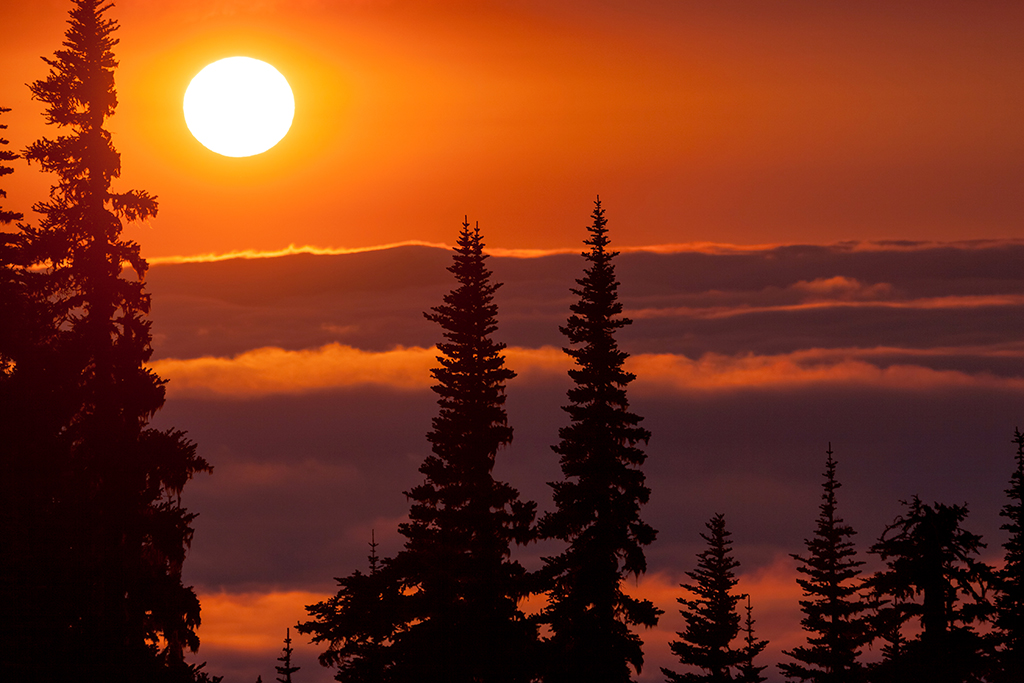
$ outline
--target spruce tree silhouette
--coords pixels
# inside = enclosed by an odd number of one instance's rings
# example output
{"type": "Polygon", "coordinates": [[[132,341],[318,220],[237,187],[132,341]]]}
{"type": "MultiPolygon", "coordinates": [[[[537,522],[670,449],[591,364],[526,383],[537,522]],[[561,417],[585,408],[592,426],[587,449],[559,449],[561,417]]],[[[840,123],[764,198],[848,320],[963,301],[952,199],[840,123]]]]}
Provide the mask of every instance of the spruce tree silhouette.
{"type": "Polygon", "coordinates": [[[1005,564],[997,573],[999,592],[996,597],[995,634],[997,645],[997,671],[994,679],[1000,683],[1008,683],[1024,680],[1024,435],[1016,428],[1013,441],[1017,445],[1016,468],[1011,476],[1010,485],[1006,492],[1010,500],[999,513],[1007,521],[1000,527],[1011,534],[1003,546],[1005,551],[1005,564]]]}
{"type": "Polygon", "coordinates": [[[290,637],[290,629],[286,629],[286,637],[284,640],[284,646],[282,652],[282,656],[277,659],[283,664],[279,666],[275,666],[278,676],[277,681],[280,683],[292,683],[292,674],[300,670],[300,667],[291,665],[291,657],[294,649],[291,646],[292,640],[290,637]]]}
{"type": "Polygon", "coordinates": [[[65,42],[48,63],[49,76],[30,85],[32,96],[46,105],[45,120],[62,131],[56,139],[43,138],[25,148],[24,158],[58,177],[47,200],[33,207],[42,216],[38,226],[22,226],[14,245],[19,263],[34,266],[26,299],[36,305],[30,321],[45,321],[50,327],[5,373],[5,406],[3,465],[17,461],[9,487],[16,490],[23,517],[35,538],[35,548],[26,555],[25,565],[42,572],[14,589],[38,601],[37,614],[27,629],[36,643],[19,657],[32,659],[33,680],[171,681],[206,676],[183,662],[183,648],[198,649],[199,603],[192,589],[182,585],[181,572],[195,517],[181,505],[180,492],[194,473],[211,469],[180,430],[154,431],[147,423],[164,402],[164,382],[144,366],[152,354],[148,298],[142,281],[148,266],[135,243],[121,239],[122,222],[156,215],[156,199],[141,191],[111,192],[110,184],[120,175],[120,159],[103,124],[115,109],[113,36],[118,24],[104,15],[110,7],[95,0],[74,0],[65,42]],[[122,276],[125,262],[136,272],[132,278],[122,276]],[[30,380],[47,382],[40,390],[29,388],[30,380]]]}
{"type": "Polygon", "coordinates": [[[870,605],[858,596],[861,587],[860,568],[864,563],[856,559],[856,551],[851,539],[857,533],[837,515],[836,491],[841,485],[836,478],[836,463],[829,443],[824,477],[822,501],[814,538],[805,540],[807,555],[790,555],[800,563],[796,570],[808,578],[797,578],[806,599],[799,601],[804,615],[801,624],[808,633],[807,646],[799,646],[783,653],[798,662],[779,664],[780,670],[790,679],[820,683],[852,683],[866,679],[864,667],[858,660],[862,647],[870,641],[872,636],[863,615],[870,605]]]}
{"type": "Polygon", "coordinates": [[[963,529],[961,524],[968,514],[967,506],[924,505],[916,495],[906,506],[908,511],[888,526],[869,552],[879,555],[888,567],[869,579],[869,584],[879,595],[894,600],[888,608],[898,623],[917,616],[921,627],[919,635],[912,639],[890,636],[888,656],[874,668],[870,679],[877,681],[896,680],[895,669],[902,677],[909,673],[917,680],[933,683],[963,683],[985,680],[987,665],[983,638],[971,627],[974,622],[988,617],[991,609],[984,591],[992,579],[992,569],[974,558],[985,545],[980,537],[963,529]]]}
{"type": "Polygon", "coordinates": [[[759,640],[755,637],[753,626],[755,621],[752,617],[752,608],[750,595],[746,595],[746,600],[744,625],[742,629],[744,645],[744,661],[738,666],[735,680],[739,683],[764,683],[768,679],[761,673],[766,669],[767,665],[758,666],[754,664],[754,658],[761,653],[768,644],[767,640],[759,640]]]}
{"type": "Polygon", "coordinates": [[[468,220],[463,224],[449,270],[459,284],[425,317],[441,326],[446,341],[438,344],[440,367],[433,369],[439,411],[427,436],[433,450],[419,468],[426,480],[405,494],[412,500],[408,521],[398,528],[406,538],[405,548],[388,565],[408,593],[408,610],[415,623],[398,635],[400,679],[457,683],[464,681],[525,681],[531,679],[531,651],[536,639],[536,627],[519,611],[518,602],[528,592],[526,572],[518,562],[510,560],[510,543],[531,541],[535,504],[520,501],[517,489],[494,479],[492,472],[498,450],[513,439],[505,411],[505,383],[516,375],[504,366],[504,345],[490,338],[497,328],[493,297],[500,284],[491,283],[479,227],[470,228],[468,220]]]}
{"type": "Polygon", "coordinates": [[[318,658],[321,666],[338,668],[335,679],[347,683],[383,683],[392,679],[393,654],[390,650],[397,625],[399,591],[396,583],[382,571],[376,549],[378,545],[371,534],[368,575],[357,571],[345,578],[337,578],[339,589],[336,595],[326,601],[305,607],[314,620],[297,625],[297,632],[304,634],[313,634],[312,643],[327,643],[328,647],[318,658]]]}
{"type": "MultiPolygon", "coordinates": [[[[666,668],[661,668],[668,680],[675,683],[716,683],[733,680],[732,671],[738,669],[756,654],[745,647],[734,649],[730,646],[739,633],[740,616],[735,608],[741,596],[732,592],[737,583],[733,570],[740,565],[731,554],[731,533],[726,530],[724,515],[718,513],[705,525],[710,533],[700,533],[708,547],[698,555],[698,568],[686,574],[694,582],[680,586],[695,596],[691,599],[678,598],[677,602],[682,606],[680,613],[686,621],[685,631],[676,634],[681,639],[670,643],[671,650],[679,659],[682,664],[702,669],[704,673],[687,672],[678,673],[666,668]]],[[[765,646],[755,647],[760,651],[765,646]]]]}
{"type": "MultiPolygon", "coordinates": [[[[383,562],[377,574],[383,610],[389,620],[386,680],[432,683],[530,681],[533,677],[537,629],[518,608],[518,601],[528,593],[528,576],[520,564],[510,559],[510,543],[532,541],[535,503],[520,501],[517,490],[495,479],[492,472],[498,450],[513,439],[504,408],[506,382],[516,375],[504,366],[503,345],[490,337],[497,329],[494,293],[501,285],[491,283],[480,231],[463,223],[450,270],[459,284],[426,317],[442,326],[445,341],[438,344],[440,367],[433,369],[439,411],[427,436],[433,450],[419,468],[426,480],[405,494],[412,500],[408,521],[398,528],[406,540],[403,550],[383,562]]],[[[334,605],[311,606],[310,612],[317,620],[301,626],[340,653],[349,653],[368,634],[357,624],[359,580],[354,575],[345,580],[334,605]]],[[[330,649],[320,657],[325,663],[355,661],[350,653],[334,658],[330,649]]]]}
{"type": "Polygon", "coordinates": [[[552,448],[560,457],[564,481],[551,483],[556,509],[543,517],[540,527],[543,537],[565,541],[569,546],[560,556],[544,558],[543,578],[549,589],[549,603],[540,618],[553,631],[547,645],[545,682],[554,683],[565,681],[630,681],[630,665],[639,673],[643,663],[642,642],[631,626],[656,626],[660,612],[650,601],[634,599],[622,592],[620,583],[627,574],[638,576],[647,570],[643,548],[654,541],[657,532],[639,518],[640,506],[648,502],[650,493],[641,468],[647,456],[636,444],[647,443],[651,433],[637,425],[643,419],[630,411],[625,388],[636,377],[622,368],[628,354],[619,349],[613,333],[632,322],[621,316],[613,260],[617,253],[608,249],[607,222],[598,197],[584,257],[590,266],[572,291],[579,298],[565,327],[559,328],[572,345],[564,350],[576,363],[569,373],[575,385],[568,391],[570,424],[559,429],[560,443],[552,448]]]}

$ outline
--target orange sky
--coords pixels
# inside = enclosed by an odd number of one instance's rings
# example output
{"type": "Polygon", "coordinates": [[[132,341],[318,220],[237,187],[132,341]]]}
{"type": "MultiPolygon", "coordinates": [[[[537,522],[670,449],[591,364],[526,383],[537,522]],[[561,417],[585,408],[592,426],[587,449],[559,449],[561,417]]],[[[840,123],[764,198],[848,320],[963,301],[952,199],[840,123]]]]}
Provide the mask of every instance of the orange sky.
{"type": "MultiPolygon", "coordinates": [[[[509,477],[544,506],[566,377],[559,332],[594,196],[602,195],[616,248],[708,242],[707,259],[623,254],[623,299],[636,324],[626,341],[638,379],[631,392],[652,430],[652,517],[663,532],[641,591],[670,612],[648,643],[651,662],[642,680],[660,680],[656,666],[672,663],[664,643],[681,624],[672,604],[681,572],[691,566],[703,521],[721,504],[728,474],[746,473],[729,505],[757,618],[773,642],[766,664],[799,639],[788,553],[799,549],[815,514],[823,446],[836,441],[863,550],[907,495],[969,497],[982,524],[996,529],[1011,431],[1024,393],[1019,243],[946,247],[818,250],[737,249],[728,245],[828,244],[844,240],[1024,239],[1024,2],[864,1],[855,3],[646,0],[117,0],[119,110],[109,124],[123,161],[123,189],[145,189],[160,198],[159,217],[126,232],[151,260],[308,246],[320,254],[402,243],[451,244],[464,215],[481,223],[488,246],[508,256],[546,249],[573,252],[572,261],[493,259],[503,274],[501,333],[518,378],[510,386],[510,411],[518,433],[509,477]],[[206,150],[187,132],[180,106],[187,83],[205,64],[235,54],[270,61],[291,81],[297,104],[294,129],[275,149],[256,157],[231,160],[206,150]]],[[[157,373],[171,380],[163,420],[191,433],[218,470],[186,493],[202,516],[187,571],[204,599],[203,658],[231,683],[271,670],[284,629],[361,557],[371,528],[391,553],[407,503],[399,491],[415,482],[434,399],[427,391],[437,332],[421,315],[451,284],[428,250],[407,248],[335,259],[322,257],[156,266],[150,271],[157,373]],[[388,439],[368,446],[360,436],[386,419],[388,439]],[[387,287],[374,279],[380,272],[403,274],[387,287]]],[[[46,75],[42,60],[60,46],[70,3],[64,0],[0,3],[0,104],[13,150],[50,131],[24,85],[46,75]]],[[[53,180],[16,161],[3,208],[29,212],[53,180]]],[[[306,681],[330,678],[314,664],[315,649],[297,641],[306,681]]]]}
{"type": "MultiPolygon", "coordinates": [[[[940,239],[1024,237],[1019,216],[1024,213],[1023,44],[1019,39],[1024,9],[1019,3],[900,3],[865,2],[844,9],[807,2],[772,3],[770,8],[735,2],[493,2],[165,0],[121,0],[112,12],[121,23],[117,81],[121,105],[111,123],[124,166],[124,186],[158,194],[161,214],[150,224],[129,230],[149,258],[302,245],[351,248],[410,240],[451,242],[463,214],[481,222],[489,245],[505,248],[576,247],[594,195],[600,193],[616,220],[616,241],[623,246],[697,241],[827,243],[848,239],[940,239]],[[190,138],[179,107],[187,82],[204,64],[238,53],[275,63],[295,89],[297,109],[293,130],[278,147],[256,158],[221,158],[190,138]]],[[[28,101],[25,83],[45,75],[40,57],[59,47],[68,3],[42,0],[31,3],[4,3],[0,18],[12,33],[4,48],[0,104],[16,109],[5,117],[12,145],[19,149],[44,131],[37,103],[28,101]]],[[[44,192],[51,179],[21,166],[6,181],[9,208],[25,209],[44,192]]]]}

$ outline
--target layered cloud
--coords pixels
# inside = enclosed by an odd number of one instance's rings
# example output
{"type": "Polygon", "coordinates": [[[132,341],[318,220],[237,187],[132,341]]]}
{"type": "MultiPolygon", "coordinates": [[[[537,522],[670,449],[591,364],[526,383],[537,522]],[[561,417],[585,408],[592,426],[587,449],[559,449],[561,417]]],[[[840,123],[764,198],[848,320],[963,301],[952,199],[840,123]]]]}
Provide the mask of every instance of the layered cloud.
{"type": "MultiPolygon", "coordinates": [[[[811,348],[892,346],[910,349],[1003,343],[1010,334],[1024,339],[1024,281],[1017,265],[1024,259],[1024,244],[998,242],[961,245],[899,245],[887,248],[793,246],[731,251],[627,252],[618,257],[621,300],[636,324],[622,332],[622,346],[631,353],[680,353],[695,359],[707,353],[771,355],[811,348]]],[[[256,348],[313,349],[336,343],[370,351],[388,351],[398,346],[431,348],[440,338],[440,330],[422,316],[451,288],[449,253],[437,247],[408,246],[340,254],[299,253],[276,257],[158,265],[149,272],[157,358],[233,357],[256,348]]],[[[499,338],[510,345],[531,349],[565,344],[557,328],[564,323],[572,297],[570,290],[585,264],[577,254],[554,254],[533,258],[495,256],[489,261],[498,282],[499,338]]]]}
{"type": "Polygon", "coordinates": [[[155,362],[152,367],[162,377],[171,379],[170,388],[172,395],[201,395],[207,393],[238,397],[249,397],[278,393],[297,393],[364,384],[379,384],[399,389],[417,389],[429,384],[429,369],[434,358],[426,348],[398,348],[385,352],[369,352],[338,344],[331,344],[317,349],[293,351],[272,347],[255,349],[230,358],[208,357],[193,359],[166,359],[155,362]]]}
{"type": "MultiPolygon", "coordinates": [[[[716,512],[726,513],[743,570],[740,589],[752,595],[759,634],[772,640],[764,663],[782,661],[781,651],[800,641],[798,595],[788,554],[801,551],[818,512],[823,454],[830,441],[839,461],[841,511],[862,553],[915,493],[925,500],[971,504],[966,526],[998,550],[1003,492],[1013,465],[1012,429],[1024,421],[1024,244],[988,242],[951,245],[915,243],[745,247],[722,245],[625,251],[617,259],[621,301],[633,322],[618,338],[636,378],[629,391],[630,403],[652,434],[644,467],[652,493],[643,515],[660,533],[647,552],[649,572],[634,588],[667,611],[659,628],[643,634],[648,654],[643,680],[661,680],[658,666],[674,666],[666,644],[682,626],[674,600],[702,545],[703,522],[716,512]]],[[[405,492],[419,483],[437,398],[429,390],[442,330],[423,316],[453,287],[450,252],[426,244],[350,253],[309,251],[276,256],[155,265],[147,278],[153,297],[154,369],[168,381],[168,400],[153,424],[187,430],[216,471],[189,483],[184,502],[200,515],[185,577],[204,597],[203,652],[212,672],[234,681],[270,679],[286,627],[302,617],[302,606],[335,590],[333,578],[364,568],[371,533],[387,558],[403,546],[397,525],[409,514],[405,492]]],[[[585,264],[577,253],[494,253],[488,261],[499,283],[497,340],[507,343],[506,361],[518,376],[507,385],[507,410],[515,439],[497,455],[495,473],[544,511],[553,507],[548,484],[562,477],[556,453],[571,360],[560,350],[573,287],[585,264]]],[[[514,549],[515,556],[530,570],[558,548],[549,544],[514,549]]],[[[331,680],[315,663],[315,649],[298,649],[306,681],[331,680]]]]}
{"type": "MultiPolygon", "coordinates": [[[[785,354],[732,356],[708,353],[695,360],[679,354],[638,354],[627,360],[626,369],[637,376],[635,390],[642,393],[724,390],[743,388],[795,388],[811,385],[830,385],[836,388],[853,385],[905,390],[923,390],[950,387],[981,387],[1024,392],[1024,377],[1001,377],[988,372],[972,373],[959,370],[933,368],[919,363],[938,358],[979,357],[1005,358],[1018,362],[1024,359],[1022,348],[1001,346],[963,349],[906,349],[893,347],[825,349],[813,348],[785,354]],[[893,363],[893,357],[917,362],[893,363]]],[[[422,390],[434,384],[430,369],[437,366],[436,349],[416,347],[374,352],[334,343],[317,348],[291,351],[277,347],[262,347],[235,356],[158,360],[150,366],[162,377],[169,380],[170,396],[252,398],[275,394],[297,394],[373,384],[397,390],[422,390]]],[[[515,347],[506,350],[506,364],[519,374],[514,383],[560,379],[571,366],[571,359],[560,349],[549,347],[534,349],[515,347]]]]}

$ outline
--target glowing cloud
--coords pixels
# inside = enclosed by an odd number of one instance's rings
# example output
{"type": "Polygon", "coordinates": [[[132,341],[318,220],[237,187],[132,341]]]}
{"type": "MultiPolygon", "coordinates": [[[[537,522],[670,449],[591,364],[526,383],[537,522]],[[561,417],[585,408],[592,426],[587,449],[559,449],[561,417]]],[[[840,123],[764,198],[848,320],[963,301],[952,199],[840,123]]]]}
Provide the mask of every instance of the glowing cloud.
{"type": "Polygon", "coordinates": [[[971,309],[985,307],[1007,307],[1024,305],[1024,295],[1013,294],[927,297],[907,300],[880,300],[874,297],[884,296],[888,290],[886,283],[856,288],[848,286],[844,289],[836,281],[845,278],[832,278],[831,280],[796,283],[810,295],[804,302],[792,304],[759,306],[744,304],[736,306],[684,307],[650,308],[626,310],[624,314],[633,319],[680,317],[704,319],[718,319],[750,314],[804,311],[816,309],[843,308],[878,308],[912,310],[971,309]],[[826,289],[831,285],[822,283],[833,283],[831,290],[826,289]]]}
{"type": "MultiPolygon", "coordinates": [[[[962,349],[903,349],[888,347],[802,350],[785,354],[729,356],[711,353],[694,360],[680,354],[638,354],[627,360],[627,368],[637,375],[635,390],[648,393],[752,389],[783,389],[815,385],[875,386],[903,390],[917,390],[954,387],[982,387],[1024,391],[1024,378],[936,369],[910,363],[877,365],[871,360],[898,355],[924,358],[943,355],[1024,356],[1020,347],[1001,347],[962,349]]],[[[315,349],[292,351],[274,347],[254,349],[230,358],[216,357],[159,360],[150,365],[159,375],[169,380],[169,393],[176,395],[252,398],[273,394],[296,394],[362,385],[377,385],[405,391],[427,389],[434,383],[429,370],[437,365],[435,348],[401,347],[378,353],[334,343],[315,349]]],[[[506,354],[507,364],[519,375],[512,382],[527,382],[562,377],[571,365],[567,356],[558,348],[548,346],[539,348],[510,347],[506,354]]]]}
{"type": "Polygon", "coordinates": [[[316,349],[293,351],[272,347],[254,349],[230,358],[206,357],[191,359],[166,359],[152,363],[151,367],[161,376],[172,380],[171,391],[190,394],[207,393],[234,396],[252,396],[282,393],[303,393],[335,387],[368,384],[381,384],[400,389],[418,389],[429,385],[431,365],[436,363],[433,350],[417,347],[407,348],[399,347],[387,352],[369,352],[335,343],[316,349]]]}
{"type": "MultiPolygon", "coordinates": [[[[278,650],[281,646],[285,628],[309,617],[303,607],[328,599],[329,595],[305,591],[283,591],[279,592],[215,593],[200,593],[202,623],[198,633],[204,648],[212,648],[247,651],[278,650]]],[[[302,639],[296,639],[297,647],[301,647],[302,639]]]]}
{"type": "Polygon", "coordinates": [[[678,354],[650,354],[635,356],[628,368],[638,376],[637,391],[663,392],[703,390],[735,390],[753,388],[770,388],[779,389],[813,385],[833,385],[837,384],[882,387],[900,390],[918,390],[948,387],[998,387],[1019,391],[1024,390],[1024,377],[1003,378],[985,374],[971,374],[954,370],[938,370],[922,366],[905,364],[880,367],[864,360],[836,357],[834,350],[811,349],[787,354],[728,356],[710,353],[695,361],[678,354]]]}

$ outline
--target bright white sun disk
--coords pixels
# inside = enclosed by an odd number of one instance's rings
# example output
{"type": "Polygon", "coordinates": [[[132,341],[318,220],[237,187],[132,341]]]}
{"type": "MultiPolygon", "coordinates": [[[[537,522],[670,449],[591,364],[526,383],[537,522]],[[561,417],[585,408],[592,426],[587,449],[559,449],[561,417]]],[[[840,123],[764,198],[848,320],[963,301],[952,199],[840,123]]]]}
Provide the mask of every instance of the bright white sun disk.
{"type": "Polygon", "coordinates": [[[193,78],[185,93],[183,106],[186,125],[199,142],[216,153],[231,157],[244,157],[263,153],[275,145],[288,133],[294,116],[294,96],[284,76],[268,63],[247,57],[236,56],[220,60],[207,66],[193,78]]]}

